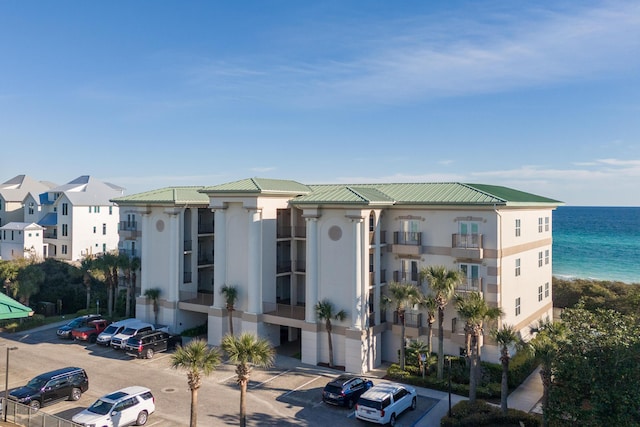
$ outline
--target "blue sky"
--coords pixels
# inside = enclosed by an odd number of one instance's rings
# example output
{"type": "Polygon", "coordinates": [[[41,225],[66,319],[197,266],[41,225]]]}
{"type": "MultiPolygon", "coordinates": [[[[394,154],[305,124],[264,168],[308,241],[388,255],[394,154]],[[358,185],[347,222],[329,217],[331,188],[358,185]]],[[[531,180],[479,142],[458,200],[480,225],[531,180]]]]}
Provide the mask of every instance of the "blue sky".
{"type": "Polygon", "coordinates": [[[561,200],[570,205],[640,205],[640,3],[636,1],[354,1],[350,0],[320,1],[12,1],[0,0],[0,182],[21,174],[62,184],[86,174],[127,188],[126,195],[171,185],[212,185],[252,177],[291,179],[306,183],[413,182],[465,182],[503,185],[561,200]]]}

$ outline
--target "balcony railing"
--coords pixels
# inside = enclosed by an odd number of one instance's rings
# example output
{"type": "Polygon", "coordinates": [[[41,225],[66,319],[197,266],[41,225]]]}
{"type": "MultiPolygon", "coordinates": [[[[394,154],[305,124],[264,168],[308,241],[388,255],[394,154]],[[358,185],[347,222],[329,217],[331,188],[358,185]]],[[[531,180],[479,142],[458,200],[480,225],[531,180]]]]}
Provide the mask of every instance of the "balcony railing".
{"type": "Polygon", "coordinates": [[[292,227],[290,226],[278,225],[277,228],[277,238],[290,238],[292,233],[292,227]]]}
{"type": "MultiPolygon", "coordinates": [[[[386,231],[380,231],[380,244],[386,244],[386,231]]],[[[375,245],[375,232],[370,231],[369,234],[369,243],[373,245],[374,243],[375,245]]]]}
{"type": "Polygon", "coordinates": [[[483,282],[483,278],[467,278],[462,284],[456,287],[456,292],[484,292],[483,282]]]}
{"type": "Polygon", "coordinates": [[[120,230],[123,231],[136,231],[138,230],[138,226],[137,221],[120,221],[120,230]]]}
{"type": "Polygon", "coordinates": [[[212,306],[214,301],[214,296],[212,292],[196,292],[180,291],[180,302],[209,306],[212,306]]]}
{"type": "Polygon", "coordinates": [[[305,305],[292,305],[276,303],[267,302],[263,302],[263,310],[265,314],[288,318],[292,319],[303,320],[305,319],[305,305]]]}
{"type": "Polygon", "coordinates": [[[44,232],[43,234],[43,238],[48,239],[57,239],[57,231],[54,230],[53,232],[44,232]]]}
{"type": "MultiPolygon", "coordinates": [[[[422,313],[405,312],[405,326],[408,327],[418,328],[422,327],[422,313]]],[[[394,318],[393,323],[400,326],[400,317],[398,311],[394,311],[394,318]]]]}
{"type": "Polygon", "coordinates": [[[393,273],[393,281],[396,282],[410,283],[417,284],[419,280],[419,275],[416,271],[415,273],[405,271],[395,270],[393,273]]]}
{"type": "Polygon", "coordinates": [[[136,249],[129,249],[119,248],[118,251],[119,254],[122,254],[127,256],[130,258],[138,256],[138,254],[136,249]]]}
{"type": "Polygon", "coordinates": [[[483,234],[452,234],[452,248],[463,248],[465,249],[470,248],[483,248],[483,234]]]}
{"type": "Polygon", "coordinates": [[[405,245],[411,245],[420,246],[422,243],[422,232],[394,232],[394,244],[405,245]]]}

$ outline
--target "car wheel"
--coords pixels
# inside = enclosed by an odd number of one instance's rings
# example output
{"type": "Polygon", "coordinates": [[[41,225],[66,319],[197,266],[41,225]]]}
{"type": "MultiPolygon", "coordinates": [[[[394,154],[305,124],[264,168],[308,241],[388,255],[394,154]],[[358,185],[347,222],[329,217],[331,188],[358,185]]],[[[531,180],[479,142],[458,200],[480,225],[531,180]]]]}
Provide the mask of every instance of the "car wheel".
{"type": "Polygon", "coordinates": [[[82,394],[81,390],[77,388],[73,388],[71,391],[69,398],[70,400],[75,401],[79,400],[82,394]]]}
{"type": "Polygon", "coordinates": [[[352,409],[354,406],[354,400],[352,399],[348,399],[347,404],[348,409],[352,409]]]}
{"type": "Polygon", "coordinates": [[[411,410],[415,410],[417,406],[417,400],[415,396],[412,400],[411,406],[411,410]]]}
{"type": "Polygon", "coordinates": [[[40,401],[36,400],[32,400],[29,405],[30,406],[32,410],[36,411],[40,409],[41,408],[41,404],[40,401]]]}
{"type": "Polygon", "coordinates": [[[394,427],[396,423],[396,418],[395,414],[392,414],[390,418],[389,425],[389,426],[394,427]]]}
{"type": "Polygon", "coordinates": [[[92,344],[96,343],[97,339],[97,336],[96,335],[92,335],[91,337],[90,335],[89,342],[92,344]]]}
{"type": "Polygon", "coordinates": [[[145,357],[146,359],[150,359],[153,358],[154,354],[154,353],[153,349],[147,349],[146,352],[145,357]]]}
{"type": "Polygon", "coordinates": [[[136,425],[140,425],[139,426],[146,424],[148,417],[147,411],[143,411],[139,413],[137,418],[136,421],[136,425]]]}

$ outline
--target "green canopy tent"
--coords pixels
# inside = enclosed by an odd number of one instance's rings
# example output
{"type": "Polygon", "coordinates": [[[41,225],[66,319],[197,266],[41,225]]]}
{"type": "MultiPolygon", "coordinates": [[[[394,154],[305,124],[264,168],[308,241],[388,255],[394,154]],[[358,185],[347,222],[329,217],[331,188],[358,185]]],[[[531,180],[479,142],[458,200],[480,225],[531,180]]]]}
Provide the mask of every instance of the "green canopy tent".
{"type": "Polygon", "coordinates": [[[16,319],[21,318],[31,317],[34,313],[32,309],[20,303],[15,300],[4,294],[0,293],[0,320],[16,319]]]}

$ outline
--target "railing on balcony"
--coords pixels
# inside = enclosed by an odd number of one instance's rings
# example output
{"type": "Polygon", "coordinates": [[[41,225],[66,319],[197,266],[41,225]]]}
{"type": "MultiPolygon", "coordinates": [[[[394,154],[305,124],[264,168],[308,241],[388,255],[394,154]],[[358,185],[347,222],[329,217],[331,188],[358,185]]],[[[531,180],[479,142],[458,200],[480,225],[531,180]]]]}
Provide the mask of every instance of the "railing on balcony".
{"type": "Polygon", "coordinates": [[[192,272],[184,272],[183,275],[183,282],[186,283],[192,283],[192,272]]]}
{"type": "Polygon", "coordinates": [[[470,248],[483,248],[483,234],[452,234],[452,248],[463,248],[465,249],[470,248]]]}
{"type": "Polygon", "coordinates": [[[293,229],[294,233],[294,237],[301,238],[306,238],[306,226],[295,226],[293,229]]]}
{"type": "Polygon", "coordinates": [[[184,240],[184,251],[192,251],[192,240],[184,240]]]}
{"type": "Polygon", "coordinates": [[[293,305],[277,303],[267,302],[263,302],[263,312],[266,314],[293,319],[301,320],[305,319],[305,305],[293,305]]]}
{"type": "MultiPolygon", "coordinates": [[[[409,327],[418,328],[422,327],[422,313],[405,312],[405,327],[409,327]]],[[[400,326],[400,317],[398,311],[394,311],[394,318],[393,323],[400,326]]]]}
{"type": "Polygon", "coordinates": [[[286,273],[291,272],[292,261],[283,261],[281,260],[277,262],[277,271],[276,269],[277,274],[286,273]]]}
{"type": "Polygon", "coordinates": [[[118,251],[119,254],[121,254],[125,255],[130,258],[138,256],[137,250],[135,249],[129,249],[119,248],[118,251]]]}
{"type": "Polygon", "coordinates": [[[180,302],[209,306],[212,306],[214,301],[214,296],[212,292],[207,291],[203,292],[199,291],[198,292],[180,291],[180,302]]]}
{"type": "MultiPolygon", "coordinates": [[[[376,312],[372,310],[369,314],[368,319],[368,323],[369,327],[377,326],[376,325],[375,318],[376,312]]],[[[382,310],[380,313],[380,320],[379,324],[387,323],[386,322],[386,310],[382,310]]]]}
{"type": "Polygon", "coordinates": [[[138,226],[137,221],[120,221],[120,230],[125,231],[138,231],[137,224],[138,226]]]}
{"type": "Polygon", "coordinates": [[[420,246],[422,242],[422,232],[394,232],[394,244],[405,245],[411,245],[420,246]]]}
{"type": "MultiPolygon", "coordinates": [[[[380,244],[386,244],[386,231],[380,231],[380,244]]],[[[375,232],[369,232],[369,243],[373,245],[374,243],[375,245],[375,232]]]]}
{"type": "Polygon", "coordinates": [[[296,272],[306,272],[306,260],[295,260],[293,265],[296,272]]]}
{"type": "Polygon", "coordinates": [[[482,278],[467,278],[462,284],[456,287],[456,292],[484,292],[483,283],[482,278]]]}
{"type": "Polygon", "coordinates": [[[210,234],[214,233],[214,224],[212,223],[199,223],[198,226],[198,234],[210,234]]]}
{"type": "Polygon", "coordinates": [[[417,272],[413,272],[396,270],[393,273],[393,281],[395,282],[410,283],[417,284],[419,280],[419,275],[417,272]]]}
{"type": "Polygon", "coordinates": [[[48,239],[57,239],[57,230],[54,230],[49,232],[45,231],[43,234],[43,238],[48,239]]]}
{"type": "Polygon", "coordinates": [[[292,234],[292,227],[290,226],[278,225],[277,228],[276,232],[277,234],[277,238],[290,238],[292,234]]]}

